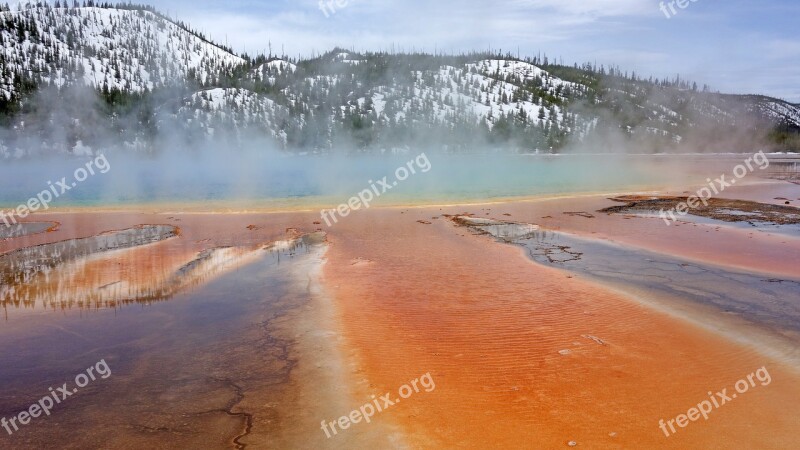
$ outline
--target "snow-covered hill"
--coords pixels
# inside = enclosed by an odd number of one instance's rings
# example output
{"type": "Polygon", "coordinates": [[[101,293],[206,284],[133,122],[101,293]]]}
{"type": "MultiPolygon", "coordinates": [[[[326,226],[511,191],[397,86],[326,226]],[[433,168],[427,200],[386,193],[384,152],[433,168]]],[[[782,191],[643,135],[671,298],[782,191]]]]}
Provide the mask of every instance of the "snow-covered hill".
{"type": "Polygon", "coordinates": [[[196,129],[212,136],[221,131],[239,133],[245,130],[257,131],[276,140],[280,145],[285,145],[287,136],[284,130],[292,119],[287,108],[266,97],[245,89],[238,88],[217,88],[197,92],[185,99],[176,116],[182,124],[189,129],[196,129]]]}
{"type": "Polygon", "coordinates": [[[0,13],[0,62],[3,72],[0,81],[0,92],[7,100],[18,93],[18,87],[23,79],[29,79],[39,84],[52,84],[60,86],[81,80],[86,84],[101,89],[140,92],[191,79],[206,83],[223,74],[232,74],[234,68],[243,64],[243,59],[205,40],[177,24],[151,11],[93,7],[69,8],[37,7],[0,13]]]}
{"type": "Polygon", "coordinates": [[[255,57],[240,56],[150,8],[130,5],[69,7],[39,6],[0,12],[0,120],[0,153],[20,158],[39,151],[72,153],[121,143],[126,149],[153,149],[162,136],[196,139],[251,139],[258,135],[285,149],[327,151],[340,147],[369,151],[401,146],[423,145],[456,150],[480,146],[526,152],[553,151],[572,143],[589,142],[615,134],[629,139],[645,151],[663,151],[685,145],[691,152],[717,140],[723,145],[752,145],[756,142],[718,139],[733,134],[762,137],[777,129],[781,145],[795,145],[792,136],[800,134],[800,106],[768,97],[717,94],[682,80],[647,80],[612,69],[554,65],[540,57],[523,59],[497,54],[444,55],[361,53],[337,48],[312,59],[298,60],[272,55],[255,57]]]}
{"type": "Polygon", "coordinates": [[[767,119],[773,119],[781,123],[793,126],[800,126],[800,104],[792,104],[787,102],[766,97],[758,97],[754,110],[767,119]]]}

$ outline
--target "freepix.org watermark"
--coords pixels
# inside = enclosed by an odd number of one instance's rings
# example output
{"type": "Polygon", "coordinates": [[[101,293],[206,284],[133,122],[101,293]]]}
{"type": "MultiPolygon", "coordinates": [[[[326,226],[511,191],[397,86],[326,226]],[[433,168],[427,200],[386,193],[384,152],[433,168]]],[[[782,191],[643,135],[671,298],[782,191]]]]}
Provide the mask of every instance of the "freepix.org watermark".
{"type": "Polygon", "coordinates": [[[351,425],[360,423],[362,420],[367,423],[371,423],[371,419],[377,412],[382,412],[394,405],[400,403],[402,399],[406,399],[410,397],[415,393],[419,393],[421,387],[427,392],[432,392],[435,388],[435,383],[430,373],[426,373],[425,375],[413,380],[399,388],[398,393],[399,397],[392,399],[392,395],[388,392],[378,398],[372,394],[372,401],[365,404],[359,408],[353,410],[347,415],[342,416],[337,420],[327,422],[322,419],[321,428],[328,439],[337,435],[339,431],[347,430],[351,425]]]}
{"type": "Polygon", "coordinates": [[[330,17],[331,14],[336,14],[337,10],[345,8],[349,4],[350,0],[319,0],[319,9],[322,11],[326,18],[330,17]]]}
{"type": "Polygon", "coordinates": [[[45,210],[49,209],[50,203],[98,172],[105,175],[111,168],[106,156],[102,154],[87,162],[84,167],[80,167],[75,170],[73,174],[73,181],[68,181],[66,176],[54,183],[48,180],[48,189],[44,190],[16,208],[10,211],[0,210],[0,222],[4,223],[7,228],[17,224],[17,220],[26,218],[28,215],[41,209],[45,210]]]}
{"type": "Polygon", "coordinates": [[[697,191],[696,195],[691,196],[684,202],[680,203],[674,208],[667,211],[661,210],[658,216],[663,219],[668,226],[677,221],[676,213],[681,216],[687,215],[690,209],[698,209],[701,203],[706,207],[712,197],[719,194],[729,187],[733,186],[738,180],[755,171],[753,163],[757,165],[759,170],[763,170],[769,167],[770,163],[765,153],[761,151],[747,158],[744,163],[736,166],[733,171],[734,178],[728,180],[725,174],[715,180],[707,179],[708,186],[702,188],[697,191]]]}
{"type": "Polygon", "coordinates": [[[78,392],[78,389],[87,386],[91,381],[95,381],[98,377],[105,379],[111,376],[111,371],[105,360],[101,360],[94,365],[90,367],[83,373],[78,374],[73,381],[77,387],[70,389],[69,383],[65,383],[56,389],[49,387],[49,394],[42,398],[27,409],[8,419],[4,416],[0,421],[0,426],[5,429],[10,436],[15,432],[19,431],[19,427],[30,424],[32,419],[39,418],[42,414],[49,416],[54,408],[71,396],[78,392]]]}
{"type": "Polygon", "coordinates": [[[697,421],[701,416],[707,421],[710,413],[714,410],[730,402],[738,397],[738,395],[746,393],[749,389],[757,386],[756,379],[762,387],[770,384],[772,380],[765,366],[736,382],[734,386],[735,392],[728,393],[728,389],[726,388],[713,394],[710,390],[708,393],[709,399],[702,401],[695,406],[689,409],[686,414],[680,414],[676,417],[665,421],[661,418],[659,426],[667,438],[677,432],[675,425],[680,428],[684,428],[691,422],[697,421]]]}
{"type": "Polygon", "coordinates": [[[367,183],[371,186],[349,199],[347,203],[340,204],[336,209],[326,210],[321,210],[321,217],[329,228],[334,223],[338,223],[337,212],[340,217],[347,217],[351,211],[370,207],[370,203],[374,200],[398,185],[399,183],[408,179],[411,175],[415,175],[418,169],[423,173],[430,171],[432,167],[431,163],[425,153],[422,153],[414,159],[406,163],[405,166],[398,167],[395,171],[395,181],[389,182],[387,176],[376,182],[370,179],[367,183]]]}
{"type": "Polygon", "coordinates": [[[678,9],[676,7],[682,10],[688,8],[691,3],[695,3],[700,0],[671,0],[666,2],[662,1],[659,6],[660,10],[664,13],[667,18],[670,19],[678,13],[678,9]]]}

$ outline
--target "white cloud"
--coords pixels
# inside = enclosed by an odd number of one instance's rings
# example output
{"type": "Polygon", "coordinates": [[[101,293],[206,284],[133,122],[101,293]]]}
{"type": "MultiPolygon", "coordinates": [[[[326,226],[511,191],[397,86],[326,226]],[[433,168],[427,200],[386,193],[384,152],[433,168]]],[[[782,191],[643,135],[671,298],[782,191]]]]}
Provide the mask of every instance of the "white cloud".
{"type": "Polygon", "coordinates": [[[230,43],[236,50],[256,53],[266,50],[271,40],[274,52],[280,52],[283,43],[287,54],[308,56],[339,46],[361,50],[423,50],[465,51],[492,48],[532,55],[542,51],[553,57],[561,55],[566,62],[596,61],[607,65],[611,63],[644,76],[673,77],[677,72],[722,90],[740,92],[756,92],[800,100],[795,84],[798,72],[788,61],[800,59],[800,36],[793,26],[774,29],[774,19],[767,30],[761,22],[766,17],[790,17],[798,7],[788,11],[736,2],[717,4],[699,2],[679,20],[666,20],[659,8],[659,0],[351,0],[328,19],[319,8],[319,0],[273,0],[267,3],[254,0],[230,0],[224,3],[213,3],[202,0],[165,0],[178,7],[180,18],[205,31],[215,40],[230,43]]]}
{"type": "Polygon", "coordinates": [[[512,3],[522,6],[551,9],[562,14],[573,15],[599,17],[622,16],[647,15],[653,14],[657,9],[657,2],[649,0],[553,0],[518,0],[512,3]]]}
{"type": "MultiPolygon", "coordinates": [[[[489,48],[516,48],[521,46],[527,51],[544,49],[549,43],[566,40],[600,31],[605,27],[597,21],[616,15],[642,14],[645,10],[640,0],[595,0],[584,2],[541,0],[503,0],[490,2],[482,0],[464,0],[460,2],[433,2],[423,1],[395,2],[383,0],[351,0],[328,17],[320,10],[318,1],[308,0],[287,7],[283,12],[274,15],[241,13],[222,10],[212,11],[193,10],[182,18],[207,32],[217,40],[226,40],[238,49],[260,50],[267,47],[267,41],[272,40],[273,44],[285,43],[288,53],[308,55],[337,45],[375,50],[386,49],[394,44],[396,48],[433,50],[434,46],[447,50],[457,51],[489,48]]],[[[629,26],[624,24],[616,24],[618,30],[629,26]]]]}

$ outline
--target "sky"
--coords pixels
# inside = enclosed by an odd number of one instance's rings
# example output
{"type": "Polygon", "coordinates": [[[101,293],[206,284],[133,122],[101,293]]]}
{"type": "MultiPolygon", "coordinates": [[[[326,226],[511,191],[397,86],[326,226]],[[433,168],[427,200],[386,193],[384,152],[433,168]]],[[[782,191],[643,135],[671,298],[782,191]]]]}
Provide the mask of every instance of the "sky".
{"type": "Polygon", "coordinates": [[[216,41],[230,45],[238,52],[267,53],[271,41],[273,53],[307,57],[324,52],[338,46],[357,50],[414,50],[456,52],[491,48],[531,57],[541,53],[569,64],[588,62],[607,65],[612,64],[641,75],[673,78],[677,74],[722,92],[764,94],[800,103],[800,0],[483,0],[239,0],[143,0],[165,13],[187,22],[216,41]]]}

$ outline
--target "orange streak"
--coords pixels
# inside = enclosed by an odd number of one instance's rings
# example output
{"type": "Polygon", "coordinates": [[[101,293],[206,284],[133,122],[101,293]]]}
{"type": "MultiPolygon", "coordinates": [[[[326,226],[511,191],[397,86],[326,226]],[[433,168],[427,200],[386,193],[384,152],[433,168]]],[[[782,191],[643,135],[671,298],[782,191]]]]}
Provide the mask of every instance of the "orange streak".
{"type": "Polygon", "coordinates": [[[463,212],[459,210],[373,210],[352,215],[332,228],[325,277],[336,298],[346,336],[376,394],[395,393],[400,386],[429,371],[437,385],[432,393],[420,392],[384,413],[380,420],[393,420],[404,426],[413,446],[541,448],[565,447],[571,440],[588,447],[675,448],[722,446],[729,448],[786,447],[796,441],[796,421],[800,414],[800,390],[796,373],[719,337],[644,307],[599,286],[532,263],[520,250],[468,232],[441,219],[428,226],[417,222],[442,214],[463,212]],[[714,412],[708,421],[694,422],[668,439],[658,427],[658,420],[674,418],[707,398],[706,391],[724,389],[765,364],[774,380],[714,412]]]}

